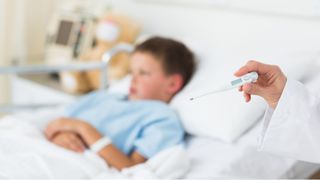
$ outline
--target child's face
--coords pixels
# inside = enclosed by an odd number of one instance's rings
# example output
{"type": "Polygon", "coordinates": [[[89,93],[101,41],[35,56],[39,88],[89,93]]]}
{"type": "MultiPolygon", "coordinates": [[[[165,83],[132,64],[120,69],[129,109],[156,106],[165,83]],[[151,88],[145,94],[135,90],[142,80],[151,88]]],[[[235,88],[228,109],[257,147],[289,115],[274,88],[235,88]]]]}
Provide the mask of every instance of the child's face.
{"type": "Polygon", "coordinates": [[[178,75],[166,75],[164,71],[160,61],[159,61],[153,56],[149,53],[141,52],[135,52],[131,57],[131,64],[130,69],[131,67],[132,78],[130,90],[129,95],[129,99],[134,100],[160,100],[165,102],[169,102],[172,97],[181,87],[182,82],[182,78],[178,75]]]}

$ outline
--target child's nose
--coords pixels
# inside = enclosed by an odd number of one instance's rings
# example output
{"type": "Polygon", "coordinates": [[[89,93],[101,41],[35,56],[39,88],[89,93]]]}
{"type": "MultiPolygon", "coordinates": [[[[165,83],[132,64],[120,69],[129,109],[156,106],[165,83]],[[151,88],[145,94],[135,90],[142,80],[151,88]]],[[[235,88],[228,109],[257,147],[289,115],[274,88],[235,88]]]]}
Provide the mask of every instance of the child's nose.
{"type": "Polygon", "coordinates": [[[136,83],[138,78],[137,77],[136,75],[132,75],[131,83],[132,81],[132,83],[136,83]]]}

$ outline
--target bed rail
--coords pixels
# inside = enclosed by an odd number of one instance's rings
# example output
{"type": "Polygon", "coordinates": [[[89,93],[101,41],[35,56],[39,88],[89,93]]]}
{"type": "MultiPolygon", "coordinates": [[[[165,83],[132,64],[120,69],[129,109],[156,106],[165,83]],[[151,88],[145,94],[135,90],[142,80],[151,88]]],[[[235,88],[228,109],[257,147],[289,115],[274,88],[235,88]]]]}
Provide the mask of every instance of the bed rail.
{"type": "MultiPolygon", "coordinates": [[[[107,67],[112,57],[119,53],[124,52],[131,53],[134,48],[131,44],[121,43],[112,48],[112,49],[103,54],[102,60],[89,62],[90,63],[77,63],[62,65],[30,65],[20,66],[0,67],[0,75],[20,74],[42,74],[55,73],[67,71],[84,71],[101,69],[100,88],[101,90],[106,89],[108,86],[107,67]]],[[[41,104],[15,105],[11,104],[3,105],[0,104],[0,112],[9,112],[21,110],[26,109],[37,109],[43,107],[55,106],[58,104],[41,104]]]]}

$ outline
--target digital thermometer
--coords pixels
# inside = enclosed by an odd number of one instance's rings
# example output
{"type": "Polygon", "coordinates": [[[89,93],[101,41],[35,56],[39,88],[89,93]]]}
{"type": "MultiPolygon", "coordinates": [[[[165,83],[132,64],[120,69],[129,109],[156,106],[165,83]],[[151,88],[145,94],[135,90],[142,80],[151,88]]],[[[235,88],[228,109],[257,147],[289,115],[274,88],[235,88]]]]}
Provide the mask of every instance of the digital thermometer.
{"type": "Polygon", "coordinates": [[[220,92],[226,91],[232,89],[237,88],[246,84],[256,82],[258,79],[258,73],[256,72],[251,72],[247,74],[240,77],[239,78],[232,81],[227,85],[221,87],[215,90],[204,94],[196,97],[190,98],[190,100],[194,100],[208,95],[220,92]]]}

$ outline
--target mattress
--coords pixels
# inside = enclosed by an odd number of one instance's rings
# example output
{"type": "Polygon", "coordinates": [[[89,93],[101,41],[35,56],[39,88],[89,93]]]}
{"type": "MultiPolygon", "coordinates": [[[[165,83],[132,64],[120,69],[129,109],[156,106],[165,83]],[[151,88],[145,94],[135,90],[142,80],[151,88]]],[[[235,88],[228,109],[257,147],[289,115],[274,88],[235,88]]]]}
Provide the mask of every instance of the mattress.
{"type": "Polygon", "coordinates": [[[189,179],[216,178],[270,178],[274,179],[285,178],[307,178],[319,170],[320,165],[294,160],[263,152],[257,150],[257,143],[260,131],[260,125],[259,123],[253,127],[253,128],[234,143],[228,143],[222,142],[216,139],[212,139],[203,137],[198,137],[190,136],[187,141],[187,147],[188,155],[191,160],[191,167],[188,173],[185,177],[189,179]]]}

